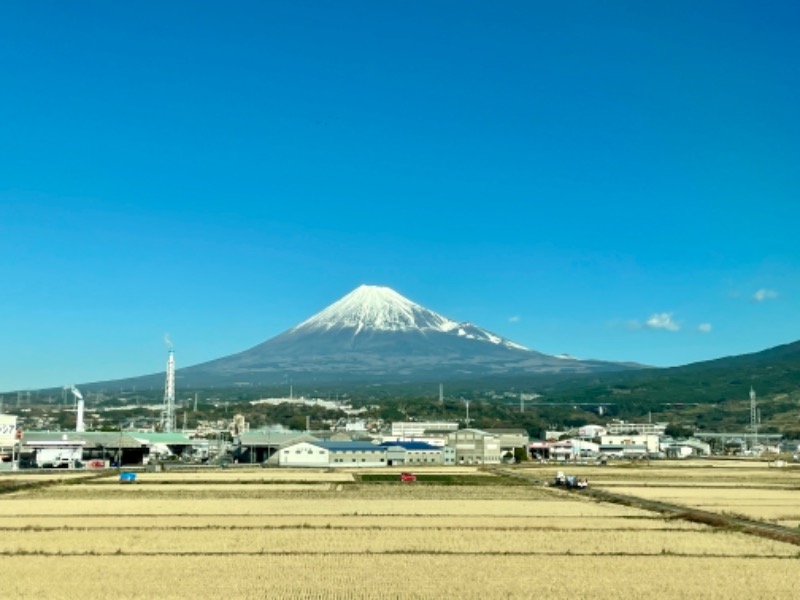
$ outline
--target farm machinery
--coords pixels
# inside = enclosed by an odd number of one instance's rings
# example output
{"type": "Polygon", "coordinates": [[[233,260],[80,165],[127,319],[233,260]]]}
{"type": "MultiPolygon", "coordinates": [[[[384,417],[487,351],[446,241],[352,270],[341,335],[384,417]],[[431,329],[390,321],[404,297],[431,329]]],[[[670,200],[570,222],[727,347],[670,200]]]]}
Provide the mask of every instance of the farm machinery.
{"type": "Polygon", "coordinates": [[[558,487],[563,487],[571,489],[583,489],[588,488],[588,481],[586,478],[582,478],[572,475],[565,475],[563,471],[558,471],[553,481],[552,485],[558,487]]]}

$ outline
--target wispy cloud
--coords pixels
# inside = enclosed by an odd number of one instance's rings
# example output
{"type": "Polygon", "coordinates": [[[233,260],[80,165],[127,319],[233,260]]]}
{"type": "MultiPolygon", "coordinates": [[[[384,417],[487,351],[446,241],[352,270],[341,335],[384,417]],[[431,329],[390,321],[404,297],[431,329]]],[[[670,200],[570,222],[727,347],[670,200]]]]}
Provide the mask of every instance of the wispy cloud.
{"type": "Polygon", "coordinates": [[[756,291],[752,296],[752,300],[756,302],[762,302],[766,300],[774,299],[778,297],[778,292],[774,290],[762,288],[756,291]]]}
{"type": "Polygon", "coordinates": [[[629,320],[625,322],[625,325],[628,329],[633,330],[639,330],[643,328],[643,324],[637,320],[629,320]]]}
{"type": "Polygon", "coordinates": [[[672,313],[657,313],[652,315],[645,323],[646,327],[653,329],[661,329],[669,331],[676,331],[680,330],[680,325],[674,321],[672,313]]]}
{"type": "Polygon", "coordinates": [[[514,316],[509,317],[508,322],[511,323],[516,323],[520,321],[520,317],[518,315],[514,315],[514,316]]]}
{"type": "Polygon", "coordinates": [[[712,324],[710,323],[703,323],[699,325],[698,326],[698,331],[702,333],[710,333],[712,330],[712,324]]]}

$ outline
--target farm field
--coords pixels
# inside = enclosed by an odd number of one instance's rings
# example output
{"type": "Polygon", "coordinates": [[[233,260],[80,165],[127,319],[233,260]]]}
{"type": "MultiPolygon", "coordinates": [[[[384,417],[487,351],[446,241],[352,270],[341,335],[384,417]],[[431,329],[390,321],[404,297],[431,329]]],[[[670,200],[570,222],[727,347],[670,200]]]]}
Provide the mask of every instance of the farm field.
{"type": "MultiPolygon", "coordinates": [[[[362,477],[362,472],[234,470],[190,473],[140,473],[136,484],[119,484],[114,474],[82,483],[59,483],[0,495],[0,596],[20,598],[195,598],[221,594],[242,598],[306,598],[311,599],[380,598],[527,598],[540,596],[603,599],[635,596],[733,598],[743,589],[754,590],[756,597],[793,597],[800,557],[800,546],[674,519],[631,507],[599,503],[578,494],[518,481],[486,471],[418,470],[419,482],[411,484],[362,477]]],[[[548,478],[547,469],[524,469],[534,477],[548,478]]],[[[625,493],[663,489],[632,485],[625,493]]],[[[400,471],[379,470],[369,473],[378,476],[400,471]]],[[[619,480],[631,481],[631,477],[608,473],[619,480]]],[[[695,489],[673,488],[688,495],[695,489]]]]}
{"type": "MultiPolygon", "coordinates": [[[[589,477],[593,488],[698,509],[732,515],[740,515],[753,519],[762,520],[793,528],[800,526],[800,467],[791,465],[781,468],[773,467],[767,461],[730,461],[679,461],[643,463],[603,467],[574,467],[589,477]]],[[[546,474],[555,473],[554,469],[548,468],[546,474]]]]}

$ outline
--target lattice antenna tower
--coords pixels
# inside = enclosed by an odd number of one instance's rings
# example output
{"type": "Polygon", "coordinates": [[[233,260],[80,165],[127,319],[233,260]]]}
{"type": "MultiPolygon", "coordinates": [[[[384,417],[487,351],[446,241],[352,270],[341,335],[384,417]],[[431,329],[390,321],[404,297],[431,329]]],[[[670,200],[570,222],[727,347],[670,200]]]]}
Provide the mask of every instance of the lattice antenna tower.
{"type": "Polygon", "coordinates": [[[750,427],[754,434],[754,445],[758,444],[758,430],[760,423],[760,417],[759,410],[757,406],[756,392],[754,390],[752,386],[751,386],[749,394],[750,400],[750,427]]]}
{"type": "Polygon", "coordinates": [[[161,431],[170,433],[175,430],[175,369],[174,350],[170,347],[168,353],[166,372],[164,403],[161,422],[161,431]]]}

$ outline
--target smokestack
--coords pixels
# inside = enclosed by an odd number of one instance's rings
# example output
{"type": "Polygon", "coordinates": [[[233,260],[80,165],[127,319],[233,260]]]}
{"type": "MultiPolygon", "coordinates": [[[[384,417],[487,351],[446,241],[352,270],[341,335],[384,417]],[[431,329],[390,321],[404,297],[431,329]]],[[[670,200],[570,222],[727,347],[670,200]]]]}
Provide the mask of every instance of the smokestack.
{"type": "Polygon", "coordinates": [[[85,432],[84,415],[84,399],[79,395],[77,402],[76,430],[76,432],[85,432]]]}

